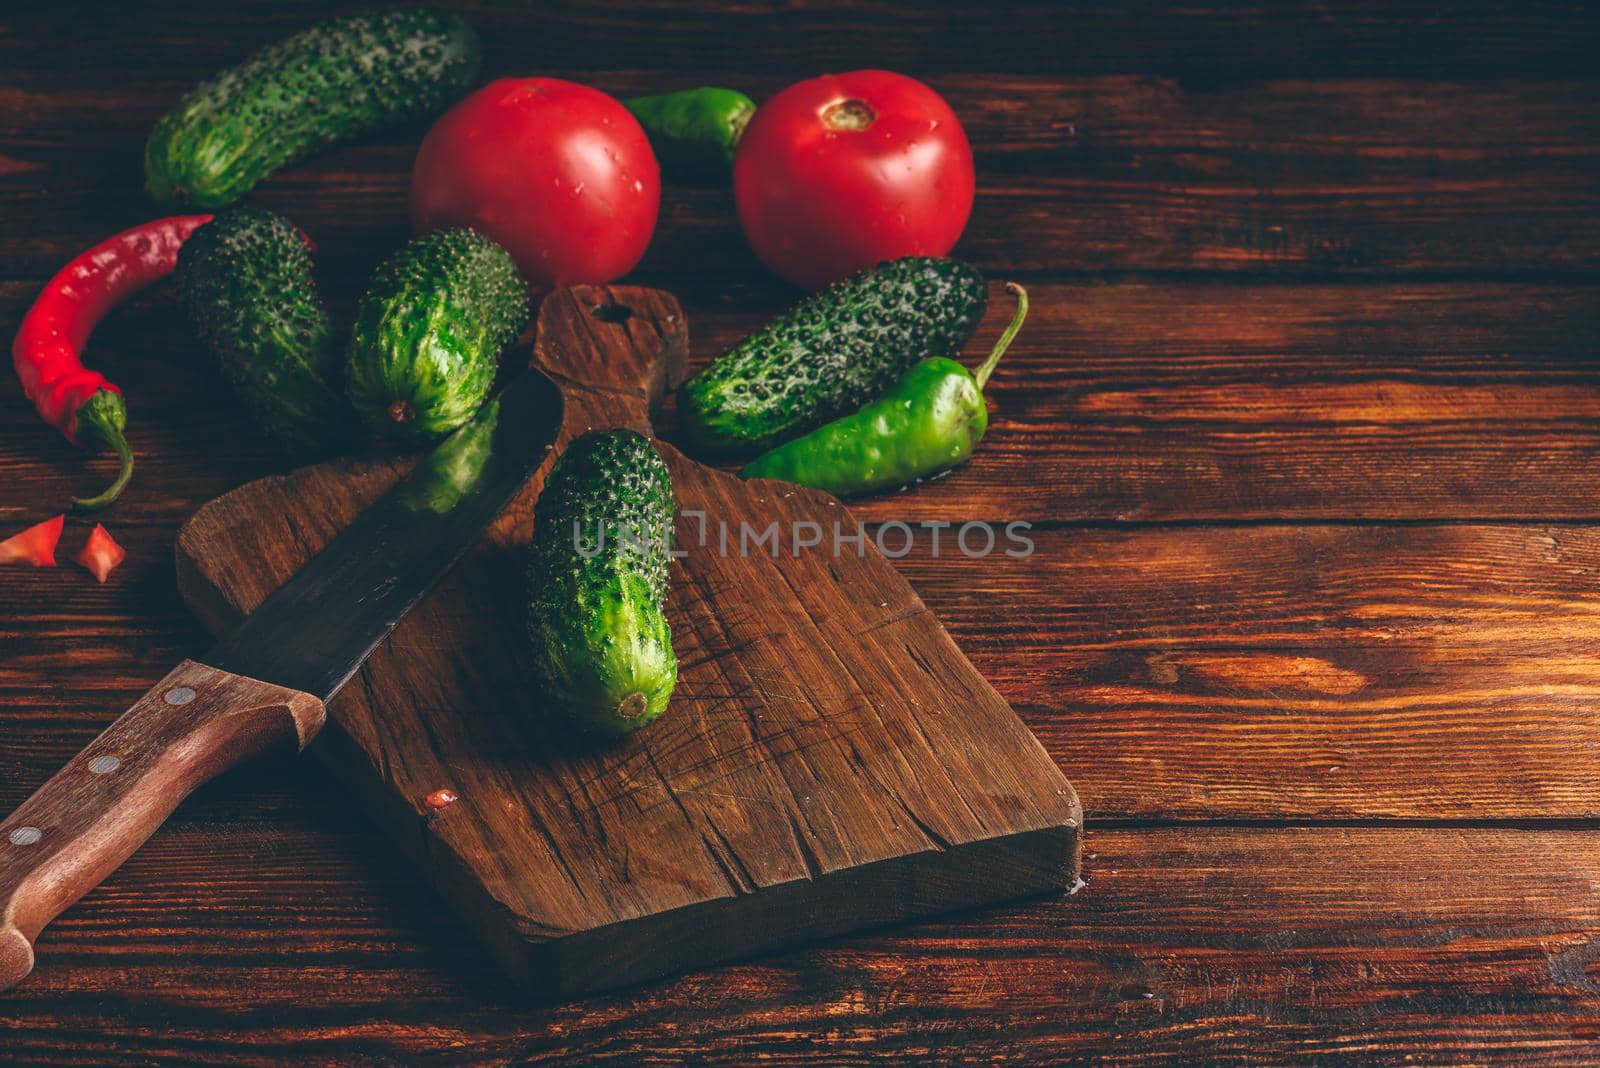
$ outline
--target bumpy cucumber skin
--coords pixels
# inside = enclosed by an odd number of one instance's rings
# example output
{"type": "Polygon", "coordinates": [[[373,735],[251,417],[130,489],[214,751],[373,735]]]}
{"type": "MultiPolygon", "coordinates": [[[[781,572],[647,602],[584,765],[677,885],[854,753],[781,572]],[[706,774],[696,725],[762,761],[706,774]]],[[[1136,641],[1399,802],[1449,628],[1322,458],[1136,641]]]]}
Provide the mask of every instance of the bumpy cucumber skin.
{"type": "Polygon", "coordinates": [[[295,458],[308,459],[333,454],[355,443],[357,421],[340,389],[344,351],[329,319],[313,278],[311,256],[302,235],[286,218],[267,211],[242,208],[223,213],[191,235],[180,252],[174,279],[181,307],[203,343],[211,351],[252,416],[265,433],[295,458]]]}
{"type": "Polygon", "coordinates": [[[676,505],[666,465],[649,440],[627,429],[591,433],[574,441],[553,466],[538,502],[528,570],[530,599],[529,627],[536,664],[555,707],[588,731],[611,736],[626,734],[658,718],[666,709],[677,680],[677,663],[665,614],[670,545],[676,505]]]}
{"type": "Polygon", "coordinates": [[[679,411],[689,441],[700,454],[723,456],[763,451],[861,406],[889,388],[918,360],[931,355],[954,355],[975,330],[986,307],[987,289],[981,273],[967,263],[947,258],[908,257],[880,265],[811,296],[762,330],[729,349],[683,386],[679,399],[679,411]]]}
{"type": "Polygon", "coordinates": [[[462,425],[478,410],[492,386],[500,351],[521,332],[530,317],[527,290],[509,254],[492,240],[469,229],[452,229],[418,236],[379,267],[358,307],[346,368],[347,395],[363,421],[377,434],[403,444],[430,443],[462,425]]]}
{"type": "Polygon", "coordinates": [[[159,121],[146,144],[145,163],[147,192],[159,202],[214,209],[232,203],[277,169],[339,142],[403,121],[435,115],[459,97],[475,79],[482,59],[476,33],[457,16],[427,8],[362,13],[331,19],[264,49],[195,89],[159,121]]]}

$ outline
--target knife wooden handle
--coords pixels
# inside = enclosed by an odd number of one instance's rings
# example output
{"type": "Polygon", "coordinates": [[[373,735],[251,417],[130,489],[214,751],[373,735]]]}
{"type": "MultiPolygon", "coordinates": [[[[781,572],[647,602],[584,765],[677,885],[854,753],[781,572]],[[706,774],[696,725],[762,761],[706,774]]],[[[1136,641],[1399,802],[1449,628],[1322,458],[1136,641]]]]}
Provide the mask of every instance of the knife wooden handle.
{"type": "Polygon", "coordinates": [[[151,836],[182,799],[203,782],[277,744],[292,741],[303,748],[324,724],[323,702],[311,695],[233,674],[192,661],[185,660],[0,824],[0,991],[27,976],[34,962],[33,943],[44,926],[106,877],[151,836]]]}

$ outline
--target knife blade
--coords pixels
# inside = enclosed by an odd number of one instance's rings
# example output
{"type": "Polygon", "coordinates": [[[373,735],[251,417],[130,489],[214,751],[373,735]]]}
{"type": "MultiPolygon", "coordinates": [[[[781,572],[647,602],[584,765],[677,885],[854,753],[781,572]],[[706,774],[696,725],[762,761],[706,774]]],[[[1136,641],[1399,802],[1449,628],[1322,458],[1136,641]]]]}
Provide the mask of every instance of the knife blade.
{"type": "Polygon", "coordinates": [[[561,423],[561,394],[546,376],[529,368],[445,442],[260,605],[200,660],[211,666],[330,699],[404,615],[510,503],[544,459],[561,423]]]}
{"type": "Polygon", "coordinates": [[[533,476],[548,454],[561,427],[561,393],[549,378],[529,367],[355,520],[208,652],[175,668],[0,824],[0,991],[9,987],[33,970],[35,940],[45,925],[113,871],[149,837],[188,793],[220,772],[287,740],[304,747],[325,723],[325,705],[407,613],[476,541],[533,476]]]}

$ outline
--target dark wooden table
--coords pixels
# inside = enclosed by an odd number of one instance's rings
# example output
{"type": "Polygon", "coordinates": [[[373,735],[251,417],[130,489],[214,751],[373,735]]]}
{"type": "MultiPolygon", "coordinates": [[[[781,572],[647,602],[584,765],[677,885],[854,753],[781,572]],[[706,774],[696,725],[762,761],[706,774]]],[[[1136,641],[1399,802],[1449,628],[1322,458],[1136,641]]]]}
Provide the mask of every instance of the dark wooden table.
{"type": "MultiPolygon", "coordinates": [[[[654,5],[476,5],[493,73],[557,73],[621,94],[720,80],[762,96],[818,70],[880,65],[926,77],[967,122],[980,165],[979,203],[961,251],[993,275],[1029,282],[1037,311],[990,391],[998,414],[978,458],[942,482],[858,505],[865,519],[1032,521],[1039,551],[1028,560],[908,557],[903,572],[1076,783],[1091,822],[1082,891],[851,939],[556,1007],[529,1007],[342,793],[311,764],[280,756],[203,789],[141,853],[43,936],[37,973],[0,1001],[0,1060],[9,1063],[364,1063],[568,1061],[765,1063],[954,1060],[1591,1062],[1600,1052],[1600,504],[1600,96],[1597,24],[1577,3],[1039,4],[942,10],[909,1],[654,5]]],[[[130,558],[104,588],[74,569],[0,571],[0,808],[10,810],[203,636],[176,599],[173,532],[199,502],[280,467],[157,293],[108,320],[93,357],[130,391],[139,475],[108,521],[130,558]]],[[[0,14],[0,320],[7,337],[42,281],[79,248],[152,214],[140,191],[140,148],[153,119],[197,78],[324,13],[326,4],[170,1],[155,5],[26,4],[0,14]]],[[[346,310],[371,264],[403,239],[406,182],[417,129],[297,166],[259,191],[317,237],[334,302],[346,310]]],[[[639,280],[679,293],[702,361],[790,300],[743,248],[725,189],[672,188],[639,280]]],[[[8,375],[0,390],[0,530],[13,531],[94,482],[78,455],[35,419],[8,375]]]]}

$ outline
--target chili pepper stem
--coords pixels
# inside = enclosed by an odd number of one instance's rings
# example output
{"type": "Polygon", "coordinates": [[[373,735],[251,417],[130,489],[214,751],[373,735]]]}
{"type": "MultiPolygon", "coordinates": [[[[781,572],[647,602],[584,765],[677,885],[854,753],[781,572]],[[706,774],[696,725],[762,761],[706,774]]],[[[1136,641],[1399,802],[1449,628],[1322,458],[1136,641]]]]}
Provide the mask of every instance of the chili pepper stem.
{"type": "Polygon", "coordinates": [[[102,492],[92,497],[73,499],[73,506],[80,511],[98,511],[113,502],[127,485],[132,475],[134,459],[124,433],[126,410],[120,396],[109,390],[98,390],[77,412],[77,425],[80,438],[95,438],[114,449],[119,459],[119,471],[114,481],[102,492]]]}
{"type": "Polygon", "coordinates": [[[133,471],[133,456],[129,446],[121,433],[117,433],[106,438],[116,451],[120,462],[119,472],[115,479],[102,493],[90,498],[75,498],[72,502],[76,510],[88,512],[100,511],[116,499],[129,482],[133,471]]]}
{"type": "Polygon", "coordinates": [[[999,338],[991,352],[974,374],[976,385],[980,391],[984,388],[990,376],[1020,329],[1028,313],[1029,303],[1026,291],[1020,284],[1008,282],[1004,286],[1017,298],[1017,306],[1013,318],[999,338]]]}

